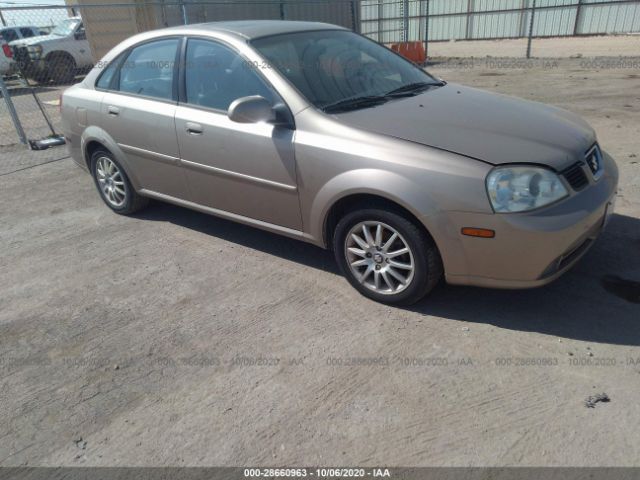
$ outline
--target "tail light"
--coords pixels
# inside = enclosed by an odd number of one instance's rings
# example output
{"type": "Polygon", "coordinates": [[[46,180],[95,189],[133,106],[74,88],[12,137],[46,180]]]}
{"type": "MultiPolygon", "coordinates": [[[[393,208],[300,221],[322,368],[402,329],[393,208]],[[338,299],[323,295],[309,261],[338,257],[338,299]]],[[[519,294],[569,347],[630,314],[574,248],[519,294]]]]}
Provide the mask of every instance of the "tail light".
{"type": "Polygon", "coordinates": [[[2,49],[6,57],[11,58],[13,57],[13,53],[11,47],[7,44],[6,43],[2,45],[2,49]]]}

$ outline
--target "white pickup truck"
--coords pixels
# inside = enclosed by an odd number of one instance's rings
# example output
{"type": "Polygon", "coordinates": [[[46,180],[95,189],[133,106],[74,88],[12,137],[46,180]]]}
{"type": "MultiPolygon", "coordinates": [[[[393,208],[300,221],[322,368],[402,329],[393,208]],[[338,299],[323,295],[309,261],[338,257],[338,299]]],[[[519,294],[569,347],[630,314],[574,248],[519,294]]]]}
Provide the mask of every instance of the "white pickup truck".
{"type": "Polygon", "coordinates": [[[52,80],[56,83],[70,83],[80,70],[87,70],[93,66],[93,60],[83,24],[80,17],[71,17],[61,22],[48,34],[14,41],[10,43],[13,53],[13,58],[19,69],[27,77],[40,82],[46,82],[52,80]]]}
{"type": "Polygon", "coordinates": [[[8,75],[13,73],[12,68],[14,64],[13,59],[13,53],[9,43],[20,39],[24,39],[42,35],[43,34],[38,27],[27,25],[22,26],[0,27],[0,75],[8,75]]]}

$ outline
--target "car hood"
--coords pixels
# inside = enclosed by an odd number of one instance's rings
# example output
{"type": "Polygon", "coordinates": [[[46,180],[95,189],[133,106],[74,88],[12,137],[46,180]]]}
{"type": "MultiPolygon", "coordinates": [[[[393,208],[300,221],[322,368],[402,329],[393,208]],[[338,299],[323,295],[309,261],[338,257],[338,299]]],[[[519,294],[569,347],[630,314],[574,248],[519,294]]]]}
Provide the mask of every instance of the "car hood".
{"type": "Polygon", "coordinates": [[[595,134],[592,128],[578,116],[559,108],[453,84],[447,85],[429,90],[417,96],[394,100],[378,106],[336,115],[337,120],[350,126],[457,153],[493,164],[518,163],[533,163],[547,165],[559,170],[583,158],[586,151],[595,141],[595,134]]]}
{"type": "Polygon", "coordinates": [[[55,40],[59,40],[65,37],[54,35],[39,35],[41,36],[28,37],[30,38],[16,40],[10,43],[10,46],[29,46],[39,44],[50,41],[55,40]]]}

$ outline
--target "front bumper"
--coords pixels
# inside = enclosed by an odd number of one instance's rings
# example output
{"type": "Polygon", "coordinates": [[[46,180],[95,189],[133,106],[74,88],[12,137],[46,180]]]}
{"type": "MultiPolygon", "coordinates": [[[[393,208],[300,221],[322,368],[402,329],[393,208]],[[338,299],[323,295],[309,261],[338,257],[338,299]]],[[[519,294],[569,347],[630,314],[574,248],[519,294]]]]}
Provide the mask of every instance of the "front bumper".
{"type": "Polygon", "coordinates": [[[41,59],[41,55],[36,55],[28,51],[28,48],[23,46],[13,47],[14,59],[14,70],[22,72],[28,76],[40,73],[46,71],[46,63],[41,59]]]}
{"type": "Polygon", "coordinates": [[[463,255],[451,262],[452,268],[448,269],[445,259],[446,281],[452,284],[469,285],[498,288],[529,288],[541,286],[553,281],[569,269],[587,252],[603,229],[613,212],[618,180],[617,166],[610,156],[603,154],[604,173],[597,181],[590,177],[588,187],[579,192],[573,192],[570,197],[556,204],[533,212],[510,214],[484,214],[461,212],[449,212],[452,223],[451,232],[457,231],[457,243],[463,255]],[[459,232],[462,227],[478,227],[492,229],[497,233],[493,239],[462,236],[459,232]]]}

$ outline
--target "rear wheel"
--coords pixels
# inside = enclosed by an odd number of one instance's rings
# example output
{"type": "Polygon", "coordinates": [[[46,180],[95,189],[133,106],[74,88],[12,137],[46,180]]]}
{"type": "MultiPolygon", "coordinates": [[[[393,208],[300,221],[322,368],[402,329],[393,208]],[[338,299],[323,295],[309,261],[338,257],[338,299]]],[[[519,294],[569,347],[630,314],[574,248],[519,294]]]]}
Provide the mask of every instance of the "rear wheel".
{"type": "Polygon", "coordinates": [[[113,211],[125,215],[134,213],[142,209],[148,205],[149,200],[145,197],[139,196],[131,184],[124,170],[108,151],[99,149],[92,154],[91,161],[91,170],[94,181],[102,199],[113,211]]]}
{"type": "Polygon", "coordinates": [[[336,226],[333,243],[336,259],[343,273],[350,283],[362,294],[374,300],[384,303],[402,305],[409,305],[418,301],[434,288],[442,276],[442,264],[438,250],[430,236],[421,228],[408,219],[398,213],[376,209],[366,209],[352,212],[343,217],[336,226]]]}

